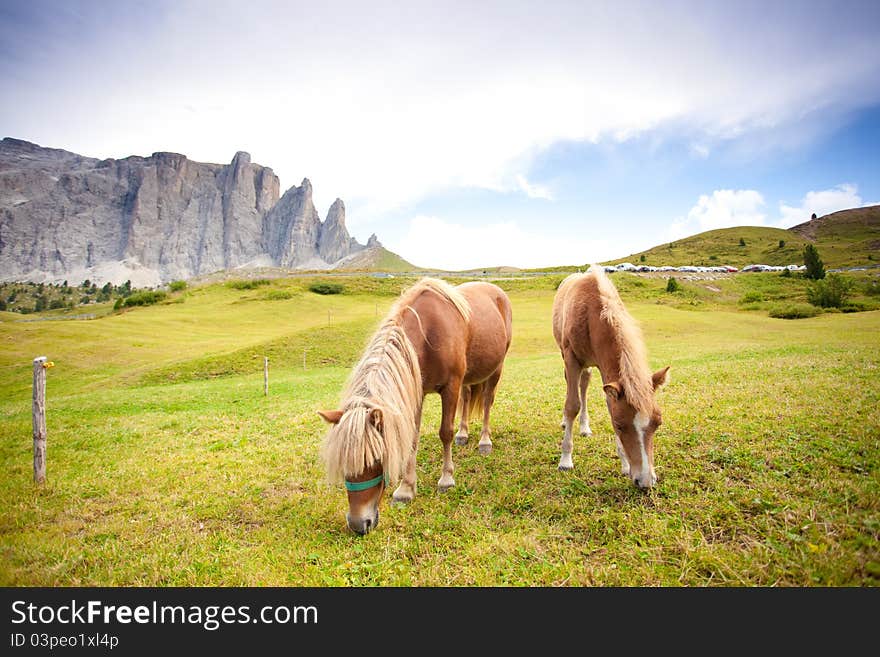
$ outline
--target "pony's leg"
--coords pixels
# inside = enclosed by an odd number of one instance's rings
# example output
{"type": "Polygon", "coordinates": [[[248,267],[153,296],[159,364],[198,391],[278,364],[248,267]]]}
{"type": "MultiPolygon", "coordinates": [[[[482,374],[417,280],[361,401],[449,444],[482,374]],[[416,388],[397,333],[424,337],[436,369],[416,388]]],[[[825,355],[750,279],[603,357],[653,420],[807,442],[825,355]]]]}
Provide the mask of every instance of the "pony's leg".
{"type": "Polygon", "coordinates": [[[588,367],[581,371],[580,375],[579,384],[580,414],[580,423],[579,427],[580,435],[585,436],[592,436],[592,431],[589,424],[589,418],[586,401],[587,390],[591,379],[591,369],[588,367]]]}
{"type": "Polygon", "coordinates": [[[439,435],[442,443],[443,459],[441,476],[438,482],[438,487],[441,492],[446,491],[455,484],[453,476],[454,468],[452,456],[453,427],[461,386],[461,380],[451,381],[440,391],[442,408],[439,435]]]}
{"type": "Polygon", "coordinates": [[[456,444],[462,446],[467,444],[469,439],[468,432],[469,410],[471,391],[471,386],[463,385],[459,403],[461,409],[461,416],[459,429],[455,437],[456,444]]]}
{"type": "Polygon", "coordinates": [[[483,394],[483,421],[480,441],[478,445],[479,452],[484,455],[490,454],[492,448],[492,443],[490,437],[490,423],[489,418],[491,408],[494,402],[496,389],[501,376],[501,371],[500,369],[488,379],[484,387],[483,394]]]}
{"type": "MultiPolygon", "coordinates": [[[[563,429],[565,429],[566,425],[565,413],[563,409],[563,411],[560,426],[563,429]]],[[[564,367],[564,375],[567,386],[568,384],[568,369],[564,367]]],[[[565,354],[566,353],[562,352],[563,361],[565,361],[565,354]]]]}
{"type": "Polygon", "coordinates": [[[419,431],[421,424],[422,404],[420,403],[416,413],[416,434],[413,445],[413,449],[407,462],[403,478],[392,496],[392,502],[399,505],[408,503],[415,497],[417,485],[416,468],[417,453],[419,442],[419,431]]]}
{"type": "Polygon", "coordinates": [[[616,442],[616,447],[617,453],[621,461],[621,471],[624,476],[629,476],[630,472],[630,464],[623,447],[619,437],[615,436],[616,442]]]}
{"type": "Polygon", "coordinates": [[[564,433],[561,445],[561,458],[558,466],[558,470],[569,470],[573,468],[572,453],[573,449],[572,430],[575,418],[580,410],[580,402],[578,388],[581,366],[572,353],[566,353],[564,357],[566,385],[567,392],[564,409],[564,433]]]}

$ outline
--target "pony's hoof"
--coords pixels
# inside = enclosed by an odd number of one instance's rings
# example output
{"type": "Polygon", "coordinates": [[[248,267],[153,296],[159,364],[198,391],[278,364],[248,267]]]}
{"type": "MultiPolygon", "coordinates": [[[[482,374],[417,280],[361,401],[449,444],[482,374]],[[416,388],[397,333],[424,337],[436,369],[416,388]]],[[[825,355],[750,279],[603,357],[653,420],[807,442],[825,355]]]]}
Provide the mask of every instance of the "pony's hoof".
{"type": "Polygon", "coordinates": [[[408,505],[412,501],[413,497],[392,497],[392,506],[397,507],[404,507],[408,505]]]}
{"type": "Polygon", "coordinates": [[[562,464],[558,465],[558,470],[561,471],[569,471],[573,469],[573,465],[565,465],[562,464]]]}
{"type": "Polygon", "coordinates": [[[465,446],[468,442],[469,438],[467,434],[457,434],[455,437],[455,443],[460,446],[465,446]]]}
{"type": "Polygon", "coordinates": [[[454,481],[449,482],[438,482],[438,492],[444,493],[454,486],[454,481]]]}
{"type": "Polygon", "coordinates": [[[478,450],[481,455],[487,455],[491,453],[492,449],[492,444],[490,443],[488,444],[481,444],[478,446],[478,450]]]}
{"type": "Polygon", "coordinates": [[[580,435],[583,436],[592,436],[593,434],[592,430],[588,428],[584,429],[582,428],[580,431],[580,435]]]}

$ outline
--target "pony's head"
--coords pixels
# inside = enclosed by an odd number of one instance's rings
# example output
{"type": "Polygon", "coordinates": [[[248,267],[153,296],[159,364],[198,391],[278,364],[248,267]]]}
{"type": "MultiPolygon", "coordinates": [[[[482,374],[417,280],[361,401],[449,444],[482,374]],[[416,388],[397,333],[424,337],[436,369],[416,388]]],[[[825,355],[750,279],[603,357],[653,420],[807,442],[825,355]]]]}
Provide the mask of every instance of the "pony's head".
{"type": "Polygon", "coordinates": [[[325,444],[324,455],[333,478],[343,478],[347,493],[349,508],[346,518],[348,526],[356,533],[364,535],[377,526],[379,518],[379,503],[388,481],[382,462],[384,438],[383,413],[381,409],[358,406],[346,410],[318,411],[319,415],[331,425],[325,444]],[[353,448],[362,456],[356,457],[353,448]]]}
{"type": "Polygon", "coordinates": [[[357,534],[364,535],[376,527],[379,520],[379,505],[386,487],[400,476],[408,455],[397,441],[389,441],[389,436],[413,433],[412,427],[400,415],[361,400],[359,404],[348,405],[344,410],[318,411],[319,415],[331,425],[324,443],[323,455],[330,480],[337,481],[342,480],[346,489],[349,508],[346,517],[349,528],[357,534]]]}
{"type": "Polygon", "coordinates": [[[617,448],[622,464],[623,474],[629,476],[635,485],[642,489],[649,489],[656,483],[657,479],[654,469],[654,435],[662,422],[661,412],[654,398],[654,393],[669,380],[669,366],[652,374],[650,382],[650,390],[631,390],[619,381],[606,383],[603,387],[609,412],[617,439],[617,448]]]}

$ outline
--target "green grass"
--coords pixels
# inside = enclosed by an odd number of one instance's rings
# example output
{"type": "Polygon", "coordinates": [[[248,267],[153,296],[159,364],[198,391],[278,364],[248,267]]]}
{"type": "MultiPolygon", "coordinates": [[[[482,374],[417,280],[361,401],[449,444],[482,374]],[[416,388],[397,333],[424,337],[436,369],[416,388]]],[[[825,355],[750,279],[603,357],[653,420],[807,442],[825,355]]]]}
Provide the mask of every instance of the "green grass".
{"type": "Polygon", "coordinates": [[[440,471],[439,397],[427,396],[418,461],[419,492],[411,506],[395,509],[384,499],[378,529],[358,538],[345,527],[345,493],[325,482],[318,451],[326,429],[315,410],[336,406],[350,366],[406,281],[366,277],[345,279],[346,294],[327,296],[306,293],[310,279],[281,279],[251,290],[215,285],[184,290],[185,302],[139,308],[89,321],[24,322],[18,313],[0,313],[0,454],[4,475],[0,495],[0,585],[316,586],[878,586],[880,571],[880,312],[830,313],[791,322],[741,307],[738,300],[757,289],[765,304],[798,301],[804,282],[761,273],[716,281],[682,281],[682,292],[665,293],[665,280],[616,274],[614,279],[644,331],[653,368],[672,365],[672,381],[659,397],[665,421],[656,438],[657,487],[642,493],[621,475],[600,385],[591,387],[588,402],[594,436],[575,438],[574,471],[558,472],[559,420],[564,394],[563,368],[548,324],[556,276],[505,281],[514,307],[514,336],[492,417],[494,451],[487,458],[477,453],[475,423],[468,446],[454,448],[456,486],[444,495],[435,490],[440,471]],[[48,373],[48,482],[40,488],[32,485],[30,360],[44,354],[56,363],[48,373]],[[262,365],[270,357],[270,395],[263,396],[262,365]]]}

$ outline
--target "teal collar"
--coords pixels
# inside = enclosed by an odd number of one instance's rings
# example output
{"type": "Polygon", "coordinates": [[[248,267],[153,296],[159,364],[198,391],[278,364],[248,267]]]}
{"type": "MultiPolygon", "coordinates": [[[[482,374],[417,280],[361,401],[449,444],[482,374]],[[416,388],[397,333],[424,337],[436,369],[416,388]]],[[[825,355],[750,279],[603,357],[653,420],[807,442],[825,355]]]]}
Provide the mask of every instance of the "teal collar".
{"type": "Polygon", "coordinates": [[[344,481],[345,486],[348,491],[363,491],[378,485],[384,480],[386,487],[389,483],[388,475],[383,473],[372,479],[361,482],[351,482],[347,480],[344,481]]]}

